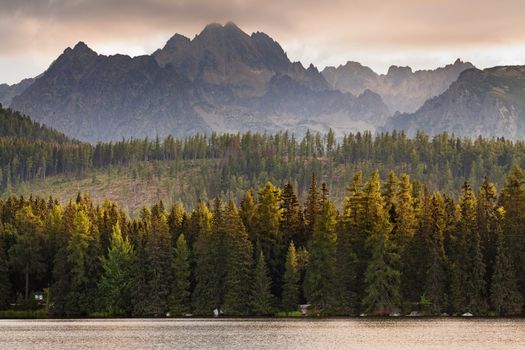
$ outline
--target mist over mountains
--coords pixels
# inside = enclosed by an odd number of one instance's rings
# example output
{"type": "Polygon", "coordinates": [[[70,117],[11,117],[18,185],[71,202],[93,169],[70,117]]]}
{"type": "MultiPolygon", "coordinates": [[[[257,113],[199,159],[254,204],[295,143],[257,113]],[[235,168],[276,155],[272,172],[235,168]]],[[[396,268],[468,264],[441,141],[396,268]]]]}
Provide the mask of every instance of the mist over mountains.
{"type": "Polygon", "coordinates": [[[308,129],[325,132],[332,128],[339,136],[347,132],[401,129],[413,133],[420,128],[431,134],[448,131],[461,135],[503,136],[518,139],[525,135],[523,124],[525,117],[523,81],[523,69],[519,67],[478,70],[470,63],[459,60],[442,68],[413,72],[411,68],[392,66],[386,74],[381,75],[354,61],[338,67],[327,67],[321,72],[314,66],[304,67],[301,63],[290,61],[282,47],[265,33],[257,32],[249,35],[232,23],[226,25],[210,24],[192,40],[177,33],[160,49],[149,55],[131,57],[124,55],[99,55],[82,42],[66,50],[39,76],[14,85],[0,85],[0,103],[29,115],[34,119],[78,139],[91,142],[106,141],[134,137],[164,137],[168,135],[183,137],[196,133],[257,131],[270,133],[286,129],[301,137],[308,129]],[[472,128],[469,123],[480,124],[472,128]]]}

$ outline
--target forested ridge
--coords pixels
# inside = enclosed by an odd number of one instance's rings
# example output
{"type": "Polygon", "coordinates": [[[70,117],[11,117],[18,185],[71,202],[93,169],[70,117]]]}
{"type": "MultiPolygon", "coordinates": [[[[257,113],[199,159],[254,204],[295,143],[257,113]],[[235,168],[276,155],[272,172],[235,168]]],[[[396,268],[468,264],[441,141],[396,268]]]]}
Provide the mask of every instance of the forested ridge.
{"type": "Polygon", "coordinates": [[[432,192],[423,184],[411,181],[408,175],[391,173],[382,182],[377,171],[365,178],[357,171],[347,186],[347,195],[338,209],[332,202],[328,186],[312,175],[305,201],[301,204],[291,183],[279,188],[270,183],[247,192],[239,203],[219,196],[209,201],[200,201],[189,211],[180,203],[167,207],[161,202],[144,208],[138,218],[131,219],[113,203],[94,204],[87,195],[81,195],[64,206],[52,199],[12,197],[0,201],[0,304],[2,308],[35,308],[31,292],[46,289],[48,302],[46,309],[50,316],[118,315],[123,316],[180,315],[184,314],[209,315],[217,307],[227,315],[266,315],[297,310],[297,304],[309,303],[312,314],[329,315],[384,315],[417,311],[428,315],[472,313],[476,315],[523,315],[525,284],[525,172],[517,166],[511,170],[500,191],[486,179],[475,189],[466,181],[455,199],[437,192],[432,192]]]}
{"type": "Polygon", "coordinates": [[[337,141],[332,131],[324,135],[309,132],[300,140],[285,132],[272,135],[254,133],[197,135],[184,139],[166,138],[162,140],[135,139],[112,143],[88,144],[69,139],[64,135],[33,122],[29,118],[7,109],[0,109],[0,191],[6,196],[17,192],[16,185],[60,175],[72,178],[90,177],[96,168],[112,174],[117,170],[120,175],[126,174],[143,182],[154,176],[161,177],[161,168],[168,168],[167,175],[175,184],[186,184],[177,198],[163,198],[168,204],[181,199],[189,208],[199,200],[221,194],[239,199],[249,187],[262,187],[268,180],[283,187],[289,179],[294,184],[301,199],[306,195],[310,174],[315,173],[330,186],[335,201],[340,203],[345,194],[345,188],[356,171],[361,171],[367,176],[377,169],[383,179],[392,170],[409,174],[413,180],[424,181],[428,188],[450,194],[457,193],[464,181],[469,180],[475,188],[481,184],[485,176],[500,187],[513,164],[525,168],[525,143],[502,139],[464,139],[445,134],[430,138],[422,132],[409,139],[402,133],[394,132],[375,135],[368,133],[349,134],[337,141]],[[190,176],[182,171],[190,168],[196,168],[190,176]]]}

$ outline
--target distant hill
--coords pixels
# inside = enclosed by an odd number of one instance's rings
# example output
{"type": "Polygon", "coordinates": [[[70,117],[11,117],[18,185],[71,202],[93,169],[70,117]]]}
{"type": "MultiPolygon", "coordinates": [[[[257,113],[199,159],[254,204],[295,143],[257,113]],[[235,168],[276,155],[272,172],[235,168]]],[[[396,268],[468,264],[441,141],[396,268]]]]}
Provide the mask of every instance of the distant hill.
{"type": "Polygon", "coordinates": [[[462,73],[457,80],[442,94],[426,102],[419,110],[411,114],[401,114],[394,117],[387,123],[385,130],[406,130],[409,135],[414,135],[418,129],[432,135],[444,132],[454,133],[459,136],[466,136],[474,138],[480,136],[488,137],[492,136],[518,140],[523,140],[525,133],[525,66],[503,66],[483,70],[471,69],[462,73]]]}
{"type": "Polygon", "coordinates": [[[30,117],[23,115],[18,112],[3,108],[2,104],[0,104],[0,138],[16,138],[25,139],[29,141],[42,141],[58,143],[65,143],[74,142],[64,134],[32,120],[30,117]]]}
{"type": "Polygon", "coordinates": [[[434,70],[421,70],[413,72],[410,67],[391,66],[387,74],[379,75],[369,68],[356,62],[348,62],[344,65],[337,67],[327,67],[321,72],[331,88],[358,95],[366,90],[371,90],[379,94],[391,112],[414,112],[423,105],[425,101],[444,92],[458,77],[461,72],[475,67],[470,63],[458,60],[454,63],[434,70]]]}

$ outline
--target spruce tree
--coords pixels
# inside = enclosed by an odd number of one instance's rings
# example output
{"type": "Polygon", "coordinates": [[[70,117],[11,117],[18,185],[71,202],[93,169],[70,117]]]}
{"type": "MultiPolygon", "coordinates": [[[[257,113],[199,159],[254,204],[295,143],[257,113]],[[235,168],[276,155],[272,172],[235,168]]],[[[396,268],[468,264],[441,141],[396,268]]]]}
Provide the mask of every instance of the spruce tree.
{"type": "Polygon", "coordinates": [[[296,310],[299,303],[300,292],[300,288],[299,284],[300,280],[300,273],[297,258],[297,254],[295,246],[293,240],[289,246],[286,258],[285,271],[283,281],[282,306],[284,310],[288,312],[296,310]]]}
{"type": "Polygon", "coordinates": [[[308,192],[306,200],[304,204],[304,210],[305,232],[307,242],[313,234],[315,223],[317,219],[321,209],[321,198],[318,187],[316,178],[315,173],[312,173],[310,186],[308,192]]]}
{"type": "Polygon", "coordinates": [[[258,201],[256,211],[256,241],[255,246],[259,245],[266,259],[272,283],[272,293],[279,297],[281,293],[282,284],[281,286],[285,255],[285,249],[283,235],[282,231],[280,230],[281,210],[279,203],[281,195],[280,190],[271,183],[267,183],[265,187],[259,191],[258,201]]]}
{"type": "Polygon", "coordinates": [[[230,201],[226,209],[224,221],[226,258],[224,269],[226,270],[225,281],[224,312],[229,315],[244,315],[248,314],[250,305],[250,296],[251,274],[253,254],[252,245],[249,239],[238,210],[233,201],[230,201]]]}
{"type": "Polygon", "coordinates": [[[85,293],[88,282],[86,265],[89,243],[92,238],[91,235],[92,225],[84,208],[76,204],[72,206],[73,216],[71,224],[68,228],[70,237],[67,247],[67,262],[69,269],[69,284],[68,293],[66,297],[65,313],[70,315],[81,314],[86,314],[85,304],[86,306],[85,293]]]}
{"type": "Polygon", "coordinates": [[[507,177],[499,199],[499,205],[505,208],[505,215],[503,221],[503,227],[506,238],[509,244],[508,246],[512,262],[516,269],[516,275],[521,293],[525,296],[525,254],[522,253],[525,251],[525,216],[525,171],[518,166],[514,166],[507,177]]]}
{"type": "Polygon", "coordinates": [[[150,228],[146,237],[145,248],[145,252],[147,256],[146,265],[146,281],[149,294],[145,309],[146,313],[153,315],[164,315],[168,310],[168,301],[172,280],[172,262],[173,256],[172,243],[166,214],[163,208],[159,205],[153,205],[150,217],[152,222],[144,224],[150,228]]]}
{"type": "Polygon", "coordinates": [[[445,310],[447,305],[446,294],[446,285],[447,281],[446,270],[446,259],[444,247],[444,238],[443,234],[445,226],[446,215],[445,210],[445,204],[443,198],[438,192],[432,196],[430,209],[431,213],[431,221],[423,226],[425,241],[425,248],[423,252],[427,257],[428,265],[419,266],[420,269],[425,266],[426,276],[424,287],[424,296],[432,303],[431,308],[433,314],[439,314],[445,310]]]}
{"type": "Polygon", "coordinates": [[[132,310],[131,297],[132,294],[133,268],[135,257],[133,249],[128,239],[123,237],[118,223],[113,228],[113,232],[107,257],[102,256],[101,261],[103,272],[98,286],[101,298],[103,301],[103,309],[113,316],[131,315],[132,310]]]}
{"type": "Polygon", "coordinates": [[[304,293],[308,303],[312,304],[315,308],[322,312],[330,312],[330,308],[334,303],[335,299],[336,277],[336,244],[337,240],[336,227],[336,222],[337,212],[333,204],[330,200],[323,201],[321,210],[315,223],[314,230],[309,246],[309,259],[306,271],[304,283],[304,293]]]}
{"type": "Polygon", "coordinates": [[[260,250],[256,263],[253,275],[253,282],[250,302],[251,312],[256,315],[269,315],[273,313],[273,296],[271,292],[271,286],[272,282],[269,273],[265,260],[264,254],[260,250]]]}
{"type": "Polygon", "coordinates": [[[170,297],[169,300],[169,310],[172,315],[180,315],[190,311],[190,275],[191,273],[189,260],[190,258],[190,252],[184,236],[184,234],[180,234],[176,242],[175,255],[172,266],[173,272],[173,279],[170,297]]]}
{"type": "Polygon", "coordinates": [[[44,261],[43,246],[43,223],[39,217],[34,214],[32,208],[26,205],[21,210],[17,212],[15,220],[16,236],[16,240],[9,250],[10,263],[14,269],[23,275],[25,280],[24,295],[25,300],[29,300],[30,280],[30,275],[45,272],[46,265],[44,261]]]}
{"type": "MultiPolygon", "coordinates": [[[[498,315],[503,316],[517,315],[521,313],[524,302],[523,297],[520,292],[518,286],[514,266],[513,266],[505,238],[500,225],[498,225],[497,234],[497,242],[495,263],[490,292],[490,300],[493,308],[498,315]]],[[[500,218],[504,218],[504,211],[501,207],[498,212],[500,218]]]]}
{"type": "Polygon", "coordinates": [[[400,272],[394,268],[398,263],[399,258],[394,245],[390,237],[392,226],[385,211],[380,190],[380,182],[378,172],[374,172],[372,176],[365,186],[364,191],[368,224],[366,246],[370,253],[370,258],[364,275],[365,289],[365,295],[362,303],[368,313],[384,315],[392,312],[399,308],[400,304],[400,272]]]}
{"type": "Polygon", "coordinates": [[[298,200],[291,182],[288,182],[284,187],[282,193],[281,211],[282,215],[281,222],[281,230],[284,236],[284,243],[288,244],[292,241],[300,247],[306,246],[307,242],[304,232],[304,220],[301,206],[298,200]]]}

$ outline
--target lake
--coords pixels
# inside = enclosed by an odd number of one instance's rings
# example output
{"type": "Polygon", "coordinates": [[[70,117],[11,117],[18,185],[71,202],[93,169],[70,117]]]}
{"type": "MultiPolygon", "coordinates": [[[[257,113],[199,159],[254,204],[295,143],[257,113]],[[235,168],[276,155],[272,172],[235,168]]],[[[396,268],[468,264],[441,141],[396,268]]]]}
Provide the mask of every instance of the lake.
{"type": "Polygon", "coordinates": [[[525,349],[525,319],[442,319],[286,319],[158,319],[74,320],[0,320],[0,349],[18,350],[39,349],[178,349],[327,349],[333,350],[344,349],[448,349],[525,349]]]}

